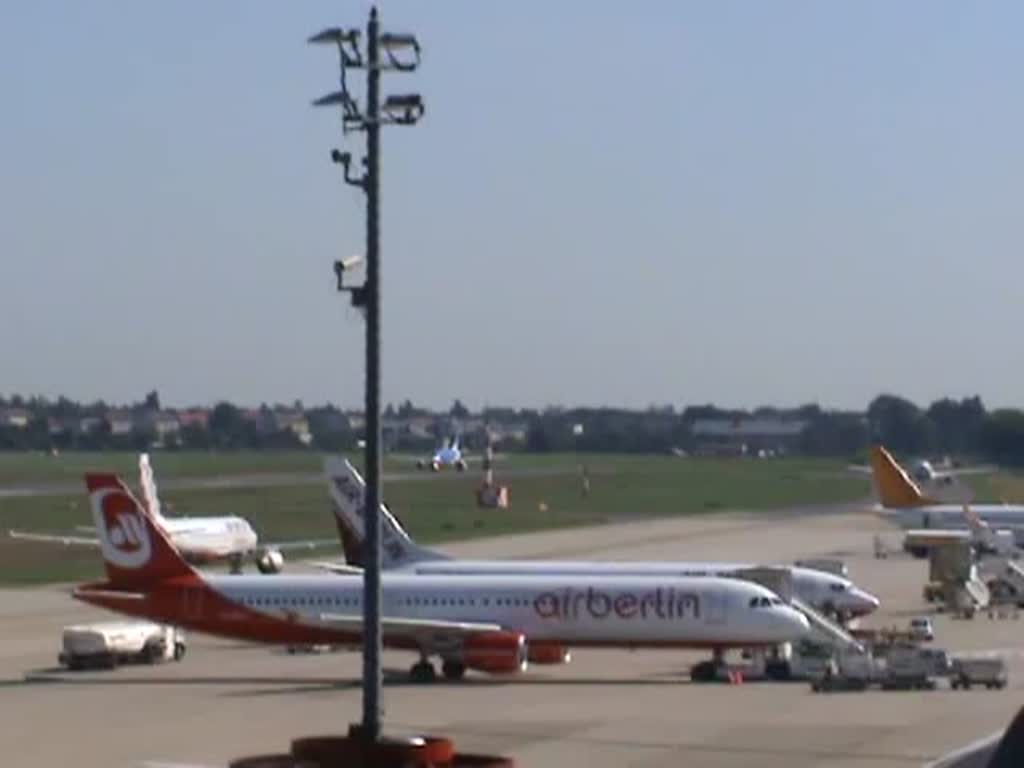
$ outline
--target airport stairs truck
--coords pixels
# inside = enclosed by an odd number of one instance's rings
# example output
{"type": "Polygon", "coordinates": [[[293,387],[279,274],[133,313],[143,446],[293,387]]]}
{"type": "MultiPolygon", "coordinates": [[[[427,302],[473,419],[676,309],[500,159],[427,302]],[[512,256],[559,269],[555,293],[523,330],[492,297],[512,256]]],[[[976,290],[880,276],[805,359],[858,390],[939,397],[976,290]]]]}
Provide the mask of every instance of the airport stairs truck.
{"type": "Polygon", "coordinates": [[[807,680],[821,675],[829,661],[835,657],[860,656],[865,655],[865,647],[842,626],[797,597],[793,591],[791,572],[786,568],[748,568],[737,572],[734,576],[756,582],[772,590],[800,612],[808,619],[811,629],[809,636],[796,643],[785,643],[768,652],[754,651],[744,654],[748,659],[746,674],[750,679],[765,678],[776,680],[807,680]]]}
{"type": "Polygon", "coordinates": [[[984,568],[986,586],[991,594],[993,601],[1014,602],[1020,607],[1024,607],[1024,569],[1018,563],[1006,558],[998,558],[986,562],[984,568]]]}
{"type": "Polygon", "coordinates": [[[979,574],[977,566],[974,562],[971,547],[964,542],[953,542],[931,548],[929,555],[929,584],[938,585],[938,590],[947,611],[971,619],[977,611],[987,607],[990,600],[990,590],[979,574]]]}

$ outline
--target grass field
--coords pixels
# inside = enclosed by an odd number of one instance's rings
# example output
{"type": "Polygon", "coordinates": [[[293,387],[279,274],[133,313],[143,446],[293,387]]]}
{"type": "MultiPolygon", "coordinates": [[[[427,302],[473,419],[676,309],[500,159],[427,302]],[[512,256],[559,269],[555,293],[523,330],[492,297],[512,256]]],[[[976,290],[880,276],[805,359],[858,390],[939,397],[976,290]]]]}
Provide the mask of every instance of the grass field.
{"type": "Polygon", "coordinates": [[[1002,471],[989,475],[970,476],[966,478],[972,490],[973,500],[977,503],[1000,503],[1004,502],[1017,503],[1024,503],[1024,474],[1019,472],[1002,471]]]}
{"type": "MultiPolygon", "coordinates": [[[[867,480],[844,472],[839,462],[781,459],[767,461],[690,459],[654,456],[574,455],[509,456],[497,469],[498,480],[511,486],[511,510],[479,510],[473,493],[479,481],[478,472],[413,475],[385,485],[385,498],[417,539],[430,542],[647,517],[707,513],[725,509],[771,509],[857,499],[868,495],[867,480]],[[585,499],[580,492],[579,462],[587,464],[591,479],[591,495],[585,499]],[[549,470],[543,475],[525,473],[538,468],[549,470]]],[[[252,488],[161,490],[162,501],[175,515],[238,514],[248,517],[266,541],[313,538],[334,539],[336,533],[322,482],[252,488]]],[[[26,583],[94,578],[102,572],[96,551],[13,541],[5,537],[0,540],[0,583],[26,583]]],[[[320,456],[308,453],[256,454],[160,454],[152,458],[158,479],[281,472],[314,473],[320,469],[320,456]]],[[[130,454],[70,454],[57,457],[0,455],[0,486],[56,482],[79,482],[85,468],[116,470],[133,483],[136,457],[130,454]]],[[[0,499],[0,527],[64,531],[91,522],[85,493],[69,495],[0,499]]],[[[387,471],[410,470],[409,461],[387,460],[387,471]]]]}

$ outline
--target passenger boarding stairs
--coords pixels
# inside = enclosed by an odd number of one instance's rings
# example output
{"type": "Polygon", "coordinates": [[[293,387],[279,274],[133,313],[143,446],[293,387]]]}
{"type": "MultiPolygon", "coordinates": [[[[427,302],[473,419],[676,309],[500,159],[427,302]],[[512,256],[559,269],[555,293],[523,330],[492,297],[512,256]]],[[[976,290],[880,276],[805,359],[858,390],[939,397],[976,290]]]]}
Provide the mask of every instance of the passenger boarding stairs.
{"type": "Polygon", "coordinates": [[[840,624],[832,620],[795,596],[790,599],[790,604],[807,618],[811,628],[811,639],[821,644],[845,652],[864,653],[866,648],[840,624]]]}
{"type": "Polygon", "coordinates": [[[760,584],[775,592],[778,596],[803,614],[807,619],[811,627],[811,640],[827,647],[847,652],[864,653],[864,646],[842,626],[800,599],[795,595],[792,585],[792,571],[785,567],[760,567],[739,570],[733,575],[760,584]]]}

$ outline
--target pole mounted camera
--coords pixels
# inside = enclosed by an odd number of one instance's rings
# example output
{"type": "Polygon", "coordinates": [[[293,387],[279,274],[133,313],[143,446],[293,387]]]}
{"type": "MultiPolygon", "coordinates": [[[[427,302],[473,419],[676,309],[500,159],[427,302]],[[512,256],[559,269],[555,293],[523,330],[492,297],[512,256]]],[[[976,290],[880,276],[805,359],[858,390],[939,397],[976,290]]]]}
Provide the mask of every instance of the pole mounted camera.
{"type": "MultiPolygon", "coordinates": [[[[341,152],[336,148],[331,151],[331,158],[332,162],[343,166],[345,182],[352,186],[359,188],[365,191],[366,187],[366,180],[365,173],[361,176],[352,176],[350,173],[350,166],[352,158],[350,152],[341,152]]],[[[363,164],[365,168],[366,162],[364,157],[363,164]]]]}
{"type": "Polygon", "coordinates": [[[358,309],[366,308],[366,285],[353,286],[345,284],[345,278],[364,263],[363,255],[354,255],[344,259],[335,261],[333,266],[337,282],[337,291],[349,293],[352,306],[358,309]]]}

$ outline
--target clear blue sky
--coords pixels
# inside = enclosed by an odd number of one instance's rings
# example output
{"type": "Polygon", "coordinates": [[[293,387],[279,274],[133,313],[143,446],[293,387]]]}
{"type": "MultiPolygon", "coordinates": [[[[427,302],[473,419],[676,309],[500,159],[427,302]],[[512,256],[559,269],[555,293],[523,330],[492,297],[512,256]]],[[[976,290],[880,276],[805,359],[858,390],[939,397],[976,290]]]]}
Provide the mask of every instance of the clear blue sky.
{"type": "MultiPolygon", "coordinates": [[[[385,398],[444,406],[457,396],[471,405],[758,403],[861,407],[883,389],[919,400],[980,393],[988,405],[1024,405],[1024,355],[1020,353],[1024,219],[1023,5],[1017,2],[869,2],[429,3],[383,2],[385,27],[416,32],[426,49],[420,73],[388,78],[390,91],[422,91],[429,111],[420,127],[389,129],[384,138],[385,398]]],[[[310,109],[309,101],[336,86],[335,56],[303,41],[324,25],[363,23],[367,3],[43,2],[12,5],[0,26],[0,154],[1,391],[128,401],[156,386],[171,404],[292,400],[358,405],[362,396],[362,321],[332,290],[331,261],[363,249],[362,203],[326,159],[340,139],[334,112],[310,109]]]]}

